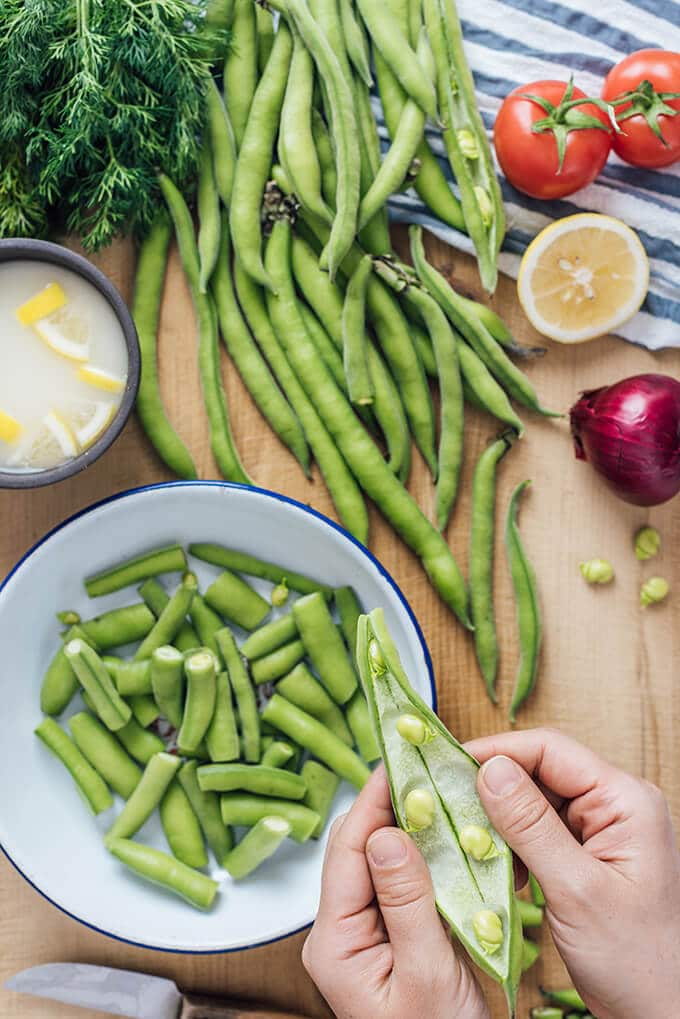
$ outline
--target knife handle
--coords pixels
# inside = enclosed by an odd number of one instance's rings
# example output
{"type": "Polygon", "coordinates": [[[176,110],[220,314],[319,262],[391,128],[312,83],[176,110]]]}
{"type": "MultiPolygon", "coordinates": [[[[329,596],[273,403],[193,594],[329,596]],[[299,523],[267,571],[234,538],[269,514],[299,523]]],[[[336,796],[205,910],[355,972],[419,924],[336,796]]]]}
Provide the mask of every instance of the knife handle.
{"type": "Polygon", "coordinates": [[[185,995],[179,1019],[309,1019],[297,1013],[283,1012],[258,1003],[239,1000],[221,1000],[215,997],[185,995]]]}

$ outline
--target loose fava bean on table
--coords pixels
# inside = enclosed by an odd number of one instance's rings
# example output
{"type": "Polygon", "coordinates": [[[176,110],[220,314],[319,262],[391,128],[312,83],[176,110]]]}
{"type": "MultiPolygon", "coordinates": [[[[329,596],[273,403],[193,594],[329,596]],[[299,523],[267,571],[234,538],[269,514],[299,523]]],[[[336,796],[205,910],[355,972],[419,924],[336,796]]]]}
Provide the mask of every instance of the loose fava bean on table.
{"type": "Polygon", "coordinates": [[[186,751],[195,752],[207,732],[214,713],[216,697],[216,661],[214,653],[206,648],[190,653],[185,662],[185,673],[187,684],[187,691],[182,722],[177,738],[180,753],[186,751]]]}
{"type": "Polygon", "coordinates": [[[159,806],[161,824],[173,856],[188,866],[198,868],[207,867],[208,859],[204,845],[202,831],[196,814],[185,790],[177,777],[174,777],[161,800],[159,806]]]}
{"type": "Polygon", "coordinates": [[[487,447],[478,460],[473,478],[469,564],[471,617],[475,628],[474,636],[477,659],[491,700],[496,703],[495,685],[498,663],[498,648],[493,605],[493,571],[495,540],[496,474],[498,463],[511,447],[513,439],[507,433],[487,447]]]}
{"type": "Polygon", "coordinates": [[[138,831],[158,806],[181,764],[181,760],[176,756],[161,751],[150,759],[136,788],[106,834],[106,841],[117,838],[130,838],[138,831]]]}
{"type": "MultiPolygon", "coordinates": [[[[305,330],[281,330],[281,340],[306,389],[324,409],[326,420],[342,453],[365,491],[408,544],[420,557],[435,587],[466,628],[470,627],[467,611],[467,590],[459,569],[447,544],[389,469],[370,436],[366,433],[346,400],[315,356],[305,330]]],[[[274,227],[267,251],[267,256],[281,287],[285,287],[290,301],[289,280],[289,229],[285,223],[279,221],[274,227]]]]}
{"type": "Polygon", "coordinates": [[[196,907],[205,910],[211,907],[219,887],[218,883],[199,871],[194,870],[168,854],[125,838],[116,837],[107,840],[106,846],[110,853],[140,876],[177,894],[196,907]]]}
{"type": "Polygon", "coordinates": [[[510,709],[510,719],[514,724],[517,712],[535,687],[538,671],[542,633],[542,627],[537,585],[534,571],[524,549],[517,522],[520,497],[531,482],[526,480],[516,488],[511,499],[506,520],[505,536],[506,552],[511,574],[516,603],[519,637],[520,657],[510,709]]]}
{"type": "Polygon", "coordinates": [[[301,598],[293,605],[293,613],[300,637],[313,666],[330,695],[336,703],[343,704],[349,700],[356,689],[358,684],[357,676],[342,638],[338,632],[325,601],[318,592],[301,598]]]}
{"type": "Polygon", "coordinates": [[[171,645],[167,645],[157,648],[152,655],[150,665],[150,677],[153,696],[160,712],[170,723],[175,729],[179,728],[182,721],[184,701],[184,657],[181,652],[171,645]]]}
{"type": "Polygon", "coordinates": [[[236,645],[233,635],[228,628],[224,628],[216,634],[216,640],[222,660],[227,670],[237,709],[243,746],[243,755],[246,762],[255,764],[260,760],[261,752],[260,719],[254,690],[243,660],[236,645]]]}
{"type": "Polygon", "coordinates": [[[163,646],[171,644],[184,622],[197,590],[197,580],[193,573],[189,572],[184,575],[181,583],[169,600],[154,624],[151,630],[144,639],[135,653],[134,660],[138,661],[151,658],[154,651],[163,646]]]}
{"type": "Polygon", "coordinates": [[[262,717],[295,742],[306,749],[328,767],[357,788],[362,788],[370,775],[369,769],[356,753],[316,719],[301,710],[278,694],[274,694],[264,710],[262,717]]]}
{"type": "Polygon", "coordinates": [[[297,639],[284,645],[272,652],[252,662],[250,666],[250,672],[253,682],[257,685],[274,682],[287,674],[305,657],[306,651],[305,646],[301,640],[297,639]]]}
{"type": "Polygon", "coordinates": [[[89,620],[85,620],[79,625],[87,641],[102,651],[131,644],[144,639],[154,626],[155,620],[153,614],[144,603],[140,603],[113,609],[89,620]]]}
{"type": "Polygon", "coordinates": [[[120,697],[110,676],[99,656],[85,641],[74,639],[66,645],[64,651],[81,685],[93,702],[96,712],[109,730],[116,731],[123,727],[130,719],[132,713],[129,705],[120,697]]]}
{"type": "Polygon", "coordinates": [[[292,611],[261,626],[250,634],[240,649],[241,654],[249,660],[255,660],[276,650],[284,644],[296,639],[298,635],[297,626],[292,611]]]}
{"type": "Polygon", "coordinates": [[[79,626],[75,625],[70,628],[64,636],[62,644],[55,654],[46,671],[41,685],[40,706],[44,714],[55,716],[60,715],[69,704],[79,687],[79,683],[71,664],[65,653],[65,646],[73,639],[87,640],[85,633],[79,626]]]}
{"type": "Polygon", "coordinates": [[[225,826],[221,814],[218,794],[211,792],[203,792],[200,788],[196,774],[198,766],[197,761],[187,761],[180,768],[177,777],[187,795],[208,843],[218,865],[221,866],[226,855],[232,847],[233,842],[230,830],[225,826]]]}
{"type": "Polygon", "coordinates": [[[206,732],[205,740],[210,760],[214,762],[228,762],[238,759],[240,755],[240,742],[232,699],[231,685],[228,672],[222,671],[216,675],[216,693],[214,714],[206,732]]]}
{"type": "Polygon", "coordinates": [[[276,687],[277,692],[299,708],[319,720],[344,743],[352,748],[354,741],[351,732],[341,709],[321,684],[310,671],[304,662],[300,662],[294,669],[280,680],[276,687]]]}
{"type": "Polygon", "coordinates": [[[245,835],[226,857],[223,864],[228,873],[236,880],[246,877],[273,855],[282,843],[291,833],[291,827],[288,821],[281,817],[274,815],[261,818],[245,835]]]}
{"type": "Polygon", "coordinates": [[[199,259],[192,216],[182,195],[174,183],[163,174],[159,175],[160,188],[174,224],[176,237],[183,269],[190,289],[197,320],[198,334],[198,364],[209,427],[211,448],[216,462],[223,476],[228,480],[243,484],[252,484],[239,458],[231,432],[228,409],[220,371],[217,315],[211,295],[201,293],[199,281],[200,273],[199,259]]]}
{"type": "Polygon", "coordinates": [[[221,794],[220,803],[223,822],[228,826],[241,826],[251,828],[263,817],[276,816],[285,819],[290,825],[290,836],[294,841],[302,843],[311,838],[320,820],[320,815],[299,801],[272,798],[239,792],[221,794]]]}
{"type": "Polygon", "coordinates": [[[263,579],[275,584],[285,581],[288,587],[302,594],[308,594],[319,590],[328,599],[332,594],[332,588],[308,577],[282,566],[262,560],[252,555],[211,543],[194,543],[189,546],[189,553],[196,558],[227,570],[263,579]]]}
{"type": "Polygon", "coordinates": [[[270,611],[271,605],[245,581],[231,571],[224,571],[207,589],[204,596],[205,602],[223,618],[249,631],[256,629],[263,621],[270,611]]]}
{"type": "Polygon", "coordinates": [[[97,719],[86,712],[80,712],[71,717],[68,724],[75,744],[83,755],[111,789],[126,800],[132,795],[142,776],[142,772],[138,765],[130,758],[116,737],[97,719]]]}
{"type": "Polygon", "coordinates": [[[36,728],[35,733],[48,748],[66,767],[89,805],[94,814],[98,814],[109,809],[113,804],[113,800],[104,780],[88,761],[77,746],[52,718],[44,718],[36,728]]]}
{"type": "Polygon", "coordinates": [[[267,767],[263,765],[235,764],[209,764],[199,767],[197,775],[200,788],[204,791],[229,792],[239,790],[259,795],[282,799],[303,800],[307,788],[301,776],[283,769],[267,767]]]}
{"type": "Polygon", "coordinates": [[[301,774],[306,786],[304,804],[318,814],[320,819],[312,834],[312,838],[319,838],[323,831],[327,822],[331,807],[340,783],[339,776],[315,760],[307,760],[303,766],[301,774]]]}
{"type": "Polygon", "coordinates": [[[489,824],[476,791],[478,764],[447,731],[438,718],[411,687],[384,622],[383,610],[377,609],[360,619],[357,658],[388,775],[395,815],[400,827],[410,832],[430,868],[438,909],[477,964],[503,986],[513,1015],[521,966],[522,932],[515,901],[512,853],[489,824]],[[461,844],[462,828],[474,828],[477,838],[471,839],[469,830],[465,841],[467,852],[461,844]]]}
{"type": "Polygon", "coordinates": [[[175,544],[148,552],[88,577],[85,581],[86,591],[91,598],[111,593],[144,580],[171,572],[185,572],[187,568],[185,553],[180,545],[175,544]]]}
{"type": "Polygon", "coordinates": [[[159,381],[157,347],[161,305],[172,225],[163,209],[156,217],[147,236],[141,241],[138,252],[133,303],[131,309],[139,340],[141,367],[139,388],[136,403],[136,409],[145,432],[164,463],[180,478],[196,479],[198,475],[191,455],[169,420],[162,400],[159,381]]]}

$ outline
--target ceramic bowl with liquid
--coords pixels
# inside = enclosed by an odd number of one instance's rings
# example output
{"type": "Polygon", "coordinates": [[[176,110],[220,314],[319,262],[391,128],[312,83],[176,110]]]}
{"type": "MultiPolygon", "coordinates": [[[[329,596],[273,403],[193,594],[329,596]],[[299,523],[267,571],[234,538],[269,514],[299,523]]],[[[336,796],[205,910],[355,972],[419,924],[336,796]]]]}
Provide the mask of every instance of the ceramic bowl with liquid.
{"type": "Polygon", "coordinates": [[[0,240],[0,478],[0,488],[38,487],[60,481],[83,470],[104,453],[119,435],[132,410],[139,386],[140,358],[136,329],[125,302],[106,276],[81,255],[54,243],[27,239],[0,240]]]}

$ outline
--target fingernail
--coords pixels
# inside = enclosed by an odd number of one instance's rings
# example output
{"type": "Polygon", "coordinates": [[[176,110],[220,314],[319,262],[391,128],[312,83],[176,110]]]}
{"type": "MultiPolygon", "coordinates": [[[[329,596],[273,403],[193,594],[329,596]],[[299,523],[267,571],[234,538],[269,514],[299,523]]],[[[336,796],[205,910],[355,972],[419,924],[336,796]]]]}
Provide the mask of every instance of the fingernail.
{"type": "Polygon", "coordinates": [[[496,756],[482,766],[482,777],[486,786],[493,795],[501,796],[510,794],[520,782],[522,773],[518,765],[507,756],[496,756]]]}
{"type": "Polygon", "coordinates": [[[368,844],[368,851],[371,861],[376,867],[389,868],[398,866],[404,859],[407,851],[405,841],[397,832],[379,832],[371,838],[368,844]]]}

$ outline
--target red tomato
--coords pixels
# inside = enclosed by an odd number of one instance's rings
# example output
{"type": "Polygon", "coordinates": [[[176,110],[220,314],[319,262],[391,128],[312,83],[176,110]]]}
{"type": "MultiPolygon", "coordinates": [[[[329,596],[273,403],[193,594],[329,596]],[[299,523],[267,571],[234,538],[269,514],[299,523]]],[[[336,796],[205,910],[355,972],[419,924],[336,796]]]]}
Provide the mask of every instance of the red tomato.
{"type": "Polygon", "coordinates": [[[611,135],[607,115],[590,101],[567,107],[571,100],[587,100],[587,96],[579,89],[561,81],[546,80],[534,82],[516,89],[506,97],[497,116],[494,131],[495,149],[505,176],[519,190],[538,199],[554,199],[566,196],[589,184],[597,177],[605,163],[611,148],[611,135]],[[558,134],[564,135],[564,159],[560,169],[558,150],[558,134]],[[546,108],[525,96],[534,94],[546,103],[546,108]],[[543,121],[546,129],[537,132],[533,127],[543,121]],[[603,127],[594,127],[594,119],[603,127]],[[588,119],[582,127],[583,117],[588,119]]]}
{"type": "Polygon", "coordinates": [[[631,103],[616,105],[617,117],[629,113],[619,121],[623,133],[614,135],[613,142],[614,151],[625,161],[638,167],[655,168],[666,166],[680,159],[680,98],[662,98],[667,94],[680,93],[680,53],[647,48],[631,54],[610,70],[603,87],[602,96],[608,103],[623,94],[638,92],[634,105],[637,113],[630,115],[631,103]],[[662,110],[679,110],[678,116],[662,110]]]}

